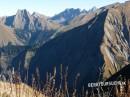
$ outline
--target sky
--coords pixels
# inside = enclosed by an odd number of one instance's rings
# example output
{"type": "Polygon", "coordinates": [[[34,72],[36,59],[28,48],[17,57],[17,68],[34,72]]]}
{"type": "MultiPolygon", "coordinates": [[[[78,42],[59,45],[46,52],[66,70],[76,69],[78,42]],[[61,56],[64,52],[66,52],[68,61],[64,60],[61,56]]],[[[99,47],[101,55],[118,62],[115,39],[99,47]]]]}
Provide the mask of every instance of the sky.
{"type": "Polygon", "coordinates": [[[76,8],[85,9],[87,10],[95,6],[95,7],[99,8],[106,5],[118,2],[124,2],[129,0],[1,0],[0,7],[0,16],[8,16],[12,15],[16,13],[18,9],[27,9],[30,13],[37,12],[43,14],[47,16],[52,16],[59,13],[60,12],[66,9],[67,8],[76,8]]]}

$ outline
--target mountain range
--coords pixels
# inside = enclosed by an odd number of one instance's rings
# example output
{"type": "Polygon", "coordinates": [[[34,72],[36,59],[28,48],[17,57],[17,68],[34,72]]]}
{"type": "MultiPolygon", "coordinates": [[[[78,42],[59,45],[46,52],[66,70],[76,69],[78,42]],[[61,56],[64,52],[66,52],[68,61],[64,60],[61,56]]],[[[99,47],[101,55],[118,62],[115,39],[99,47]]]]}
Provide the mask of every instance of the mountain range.
{"type": "MultiPolygon", "coordinates": [[[[36,12],[35,12],[31,14],[25,9],[23,10],[18,10],[16,14],[12,16],[8,16],[2,17],[0,19],[0,23],[9,27],[13,30],[14,34],[17,39],[18,40],[24,45],[32,45],[42,43],[40,44],[44,43],[50,39],[55,34],[59,32],[63,32],[64,30],[68,30],[68,27],[64,27],[68,25],[64,22],[69,22],[73,20],[76,17],[84,13],[85,14],[87,14],[86,10],[80,11],[80,9],[76,9],[70,8],[71,9],[66,9],[66,10],[60,13],[55,16],[51,17],[48,17],[44,15],[40,14],[36,12]],[[58,22],[57,20],[61,21],[61,17],[62,17],[65,19],[63,24],[62,22],[58,22]]],[[[94,12],[94,10],[93,10],[90,12],[94,12]]]]}
{"type": "MultiPolygon", "coordinates": [[[[78,86],[81,87],[83,84],[86,88],[88,82],[96,82],[100,80],[106,80],[116,73],[129,64],[130,46],[130,28],[129,30],[130,24],[130,1],[123,3],[117,3],[102,7],[98,9],[97,8],[93,8],[89,11],[77,9],[68,9],[58,14],[53,17],[49,17],[36,13],[31,14],[26,10],[19,10],[14,16],[1,17],[0,21],[1,23],[0,29],[3,36],[0,40],[5,42],[0,42],[1,46],[8,46],[0,49],[3,54],[2,59],[6,60],[10,54],[12,55],[10,62],[4,61],[5,65],[6,64],[10,63],[9,67],[7,66],[5,70],[7,70],[11,67],[13,67],[17,70],[24,76],[28,70],[28,75],[31,81],[32,75],[39,71],[40,79],[41,80],[45,79],[46,75],[46,72],[50,72],[53,71],[53,68],[56,67],[58,72],[60,72],[60,65],[62,64],[64,68],[68,67],[69,78],[68,76],[70,87],[72,82],[74,81],[77,74],[80,74],[80,77],[78,86]],[[6,34],[3,35],[3,33],[6,33],[12,37],[6,37],[6,34]],[[8,52],[4,52],[6,48],[8,52]],[[18,53],[12,53],[13,51],[18,53]],[[11,45],[6,45],[9,43],[11,45]],[[20,47],[18,50],[18,45],[20,47]]],[[[56,77],[59,78],[59,76],[56,77]]]]}
{"type": "Polygon", "coordinates": [[[60,26],[61,25],[57,23],[52,21],[47,17],[43,15],[37,13],[33,13],[32,15],[26,10],[18,10],[16,14],[17,15],[12,16],[2,17],[1,19],[1,23],[6,25],[7,26],[8,26],[14,30],[15,34],[20,41],[25,45],[31,45],[33,41],[34,42],[37,42],[36,38],[38,39],[39,37],[39,42],[42,37],[44,42],[48,37],[52,35],[54,31],[58,29],[60,26]]]}
{"type": "Polygon", "coordinates": [[[59,23],[66,25],[67,24],[73,19],[79,15],[81,14],[85,14],[88,12],[85,10],[81,10],[78,8],[79,9],[69,8],[71,9],[67,9],[60,13],[52,17],[52,20],[54,20],[59,23]]]}

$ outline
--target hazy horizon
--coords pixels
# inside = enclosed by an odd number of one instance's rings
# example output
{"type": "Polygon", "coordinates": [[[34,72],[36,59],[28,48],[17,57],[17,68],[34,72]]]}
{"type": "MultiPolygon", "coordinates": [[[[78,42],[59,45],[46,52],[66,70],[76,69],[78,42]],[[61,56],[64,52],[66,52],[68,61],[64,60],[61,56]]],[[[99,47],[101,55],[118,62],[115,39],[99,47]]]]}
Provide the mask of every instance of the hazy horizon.
{"type": "Polygon", "coordinates": [[[92,0],[91,1],[81,0],[76,2],[75,0],[54,0],[56,1],[49,0],[51,1],[47,0],[36,0],[38,1],[34,0],[31,1],[27,0],[29,1],[18,0],[20,1],[16,0],[10,0],[12,1],[6,0],[2,0],[0,6],[0,16],[8,16],[12,15],[16,13],[18,9],[25,9],[29,11],[30,13],[37,12],[43,14],[47,16],[52,16],[59,13],[60,12],[68,8],[77,8],[89,10],[90,9],[93,7],[95,7],[99,8],[103,6],[104,6],[118,2],[122,3],[126,1],[129,1],[127,0],[99,0],[98,1],[92,0]]]}

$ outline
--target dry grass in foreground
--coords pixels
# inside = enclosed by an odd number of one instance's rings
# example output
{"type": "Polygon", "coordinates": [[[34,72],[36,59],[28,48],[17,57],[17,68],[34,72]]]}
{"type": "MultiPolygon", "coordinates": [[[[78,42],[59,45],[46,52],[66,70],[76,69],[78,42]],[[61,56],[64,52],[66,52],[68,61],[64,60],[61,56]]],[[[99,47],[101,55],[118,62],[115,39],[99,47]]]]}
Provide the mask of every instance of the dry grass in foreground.
{"type": "Polygon", "coordinates": [[[0,82],[0,97],[45,97],[43,94],[32,88],[22,83],[18,84],[16,84],[5,82],[0,82]]]}
{"type": "Polygon", "coordinates": [[[39,72],[37,71],[36,75],[36,79],[33,75],[32,80],[32,85],[29,86],[23,83],[29,82],[28,81],[28,76],[25,81],[25,82],[21,80],[21,77],[19,73],[13,71],[12,69],[12,74],[10,74],[10,80],[6,80],[0,81],[0,97],[130,97],[130,80],[125,80],[127,84],[124,86],[118,86],[106,87],[106,89],[101,87],[91,88],[93,89],[87,90],[86,90],[84,86],[81,90],[78,90],[78,86],[77,88],[78,82],[79,77],[80,79],[80,75],[78,72],[75,78],[74,85],[70,92],[70,90],[68,84],[68,67],[65,68],[65,71],[62,67],[62,65],[61,64],[60,70],[61,71],[57,73],[60,73],[60,82],[58,86],[56,86],[56,78],[57,72],[56,67],[54,67],[54,71],[52,73],[48,73],[47,71],[46,77],[46,81],[44,85],[43,84],[43,88],[39,88],[39,85],[41,85],[39,81],[39,72]]]}

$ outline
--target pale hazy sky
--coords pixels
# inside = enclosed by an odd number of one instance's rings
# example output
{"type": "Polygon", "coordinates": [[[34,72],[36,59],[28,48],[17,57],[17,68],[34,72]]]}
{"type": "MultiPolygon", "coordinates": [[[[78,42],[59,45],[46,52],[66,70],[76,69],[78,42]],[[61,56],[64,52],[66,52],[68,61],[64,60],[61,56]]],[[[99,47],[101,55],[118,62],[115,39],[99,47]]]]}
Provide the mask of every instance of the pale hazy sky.
{"type": "Polygon", "coordinates": [[[94,6],[98,7],[98,8],[106,5],[118,2],[124,2],[129,0],[1,0],[0,7],[0,16],[6,16],[11,15],[16,13],[18,9],[27,9],[30,13],[31,11],[31,13],[35,11],[36,12],[40,12],[38,13],[44,14],[48,16],[51,16],[60,12],[67,8],[76,8],[87,9],[87,10],[93,7],[94,6]]]}

